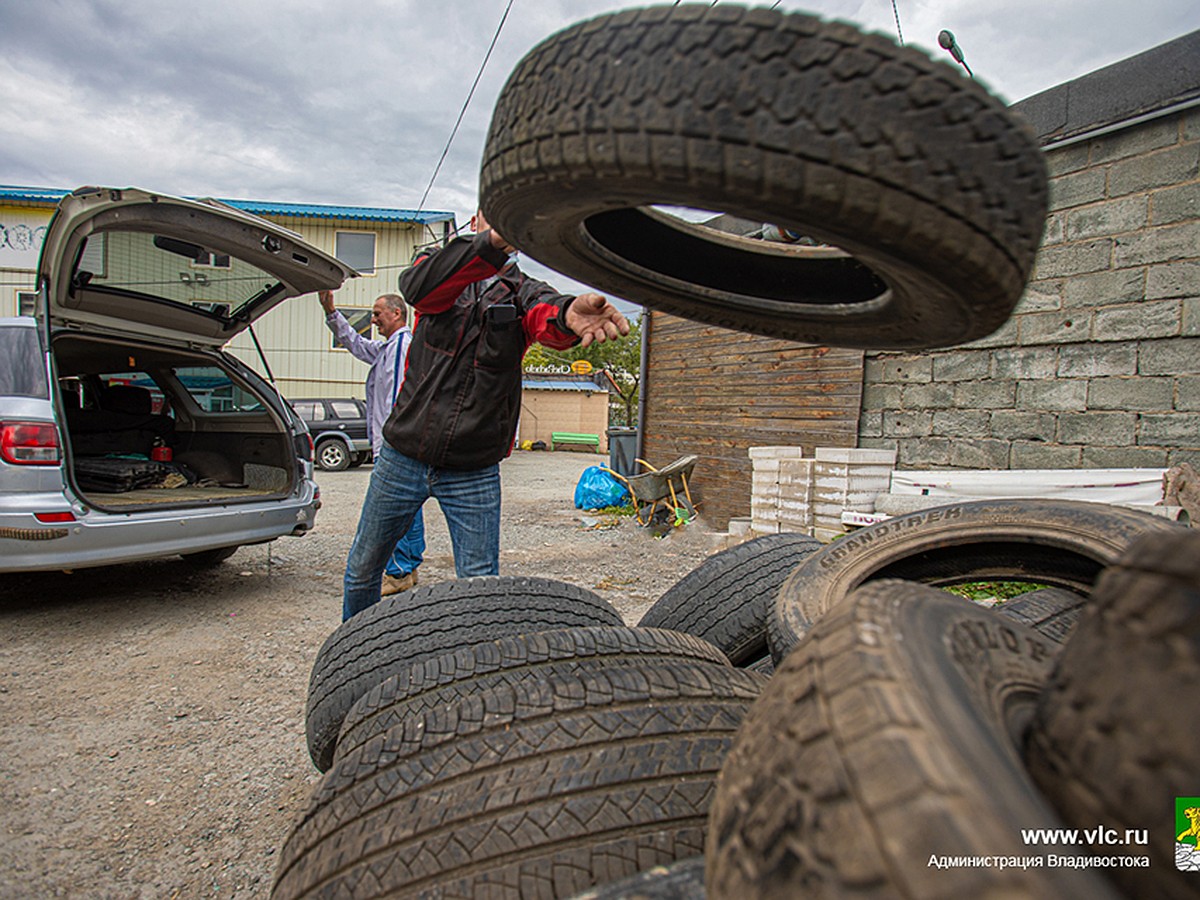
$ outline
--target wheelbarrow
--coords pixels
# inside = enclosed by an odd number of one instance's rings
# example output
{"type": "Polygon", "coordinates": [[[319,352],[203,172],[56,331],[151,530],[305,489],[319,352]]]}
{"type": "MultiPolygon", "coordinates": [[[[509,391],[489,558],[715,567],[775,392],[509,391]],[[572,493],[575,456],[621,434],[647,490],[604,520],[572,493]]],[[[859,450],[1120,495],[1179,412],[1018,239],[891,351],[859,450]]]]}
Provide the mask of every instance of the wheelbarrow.
{"type": "Polygon", "coordinates": [[[699,458],[695,455],[687,455],[679,458],[659,470],[640,458],[634,460],[648,471],[639,475],[624,476],[606,467],[600,467],[627,486],[633,499],[638,523],[644,526],[650,523],[659,503],[665,504],[673,524],[685,524],[695,516],[695,507],[687,482],[699,458]]]}

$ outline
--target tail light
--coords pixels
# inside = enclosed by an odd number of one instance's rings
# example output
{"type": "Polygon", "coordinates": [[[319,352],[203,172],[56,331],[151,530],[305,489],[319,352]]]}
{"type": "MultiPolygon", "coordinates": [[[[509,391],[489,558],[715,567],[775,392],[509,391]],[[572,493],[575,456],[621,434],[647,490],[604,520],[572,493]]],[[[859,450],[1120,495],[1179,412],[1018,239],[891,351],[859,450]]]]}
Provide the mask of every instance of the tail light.
{"type": "Polygon", "coordinates": [[[61,459],[57,429],[54,424],[41,422],[0,422],[0,460],[17,465],[58,465],[61,459]]]}
{"type": "Polygon", "coordinates": [[[302,460],[311,462],[314,458],[314,445],[310,432],[306,432],[294,435],[294,445],[297,456],[302,460]]]}

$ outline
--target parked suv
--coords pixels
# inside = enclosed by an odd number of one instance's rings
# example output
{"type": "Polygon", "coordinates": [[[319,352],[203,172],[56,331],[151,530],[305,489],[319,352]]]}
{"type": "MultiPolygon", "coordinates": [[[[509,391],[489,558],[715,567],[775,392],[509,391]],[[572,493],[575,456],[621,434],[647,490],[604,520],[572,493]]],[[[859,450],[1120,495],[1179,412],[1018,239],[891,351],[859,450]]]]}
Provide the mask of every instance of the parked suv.
{"type": "Polygon", "coordinates": [[[366,406],[364,401],[352,398],[326,399],[291,399],[291,405],[305,422],[311,434],[315,447],[315,460],[319,468],[330,471],[339,471],[371,461],[372,450],[368,434],[366,406]]]}
{"type": "Polygon", "coordinates": [[[219,562],[241,546],[309,531],[320,503],[312,466],[312,443],[305,425],[273,387],[221,346],[287,297],[339,287],[354,271],[279,226],[214,201],[191,201],[134,189],[82,188],[64,197],[48,226],[39,261],[36,318],[0,318],[0,572],[77,568],[180,554],[198,563],[219,562]]]}

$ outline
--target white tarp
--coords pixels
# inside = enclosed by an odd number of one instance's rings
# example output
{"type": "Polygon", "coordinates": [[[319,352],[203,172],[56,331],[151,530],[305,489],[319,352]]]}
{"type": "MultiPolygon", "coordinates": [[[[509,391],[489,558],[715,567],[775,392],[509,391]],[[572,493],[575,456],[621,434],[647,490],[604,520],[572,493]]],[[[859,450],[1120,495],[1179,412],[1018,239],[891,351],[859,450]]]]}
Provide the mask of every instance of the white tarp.
{"type": "Polygon", "coordinates": [[[918,495],[949,498],[948,502],[970,499],[1024,498],[1071,499],[1125,505],[1153,505],[1162,503],[1164,469],[1019,470],[893,471],[891,478],[890,493],[902,495],[918,495]]]}

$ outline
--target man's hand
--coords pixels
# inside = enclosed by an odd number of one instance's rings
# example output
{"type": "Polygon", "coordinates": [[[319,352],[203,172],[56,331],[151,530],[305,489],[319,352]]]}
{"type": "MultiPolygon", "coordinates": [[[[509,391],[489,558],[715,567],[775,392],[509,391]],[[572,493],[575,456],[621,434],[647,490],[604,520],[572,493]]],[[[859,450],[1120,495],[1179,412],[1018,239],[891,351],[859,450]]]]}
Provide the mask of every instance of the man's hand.
{"type": "Polygon", "coordinates": [[[332,291],[318,291],[318,296],[320,303],[326,314],[332,314],[335,310],[334,295],[332,291]]]}
{"type": "Polygon", "coordinates": [[[471,219],[470,227],[477,235],[490,230],[489,239],[491,246],[510,254],[517,250],[487,222],[482,210],[477,210],[471,219]]]}
{"type": "Polygon", "coordinates": [[[630,330],[629,322],[615,307],[601,295],[593,293],[585,293],[577,296],[567,309],[565,317],[566,324],[581,340],[580,347],[586,347],[594,342],[599,343],[628,334],[630,330]]]}

